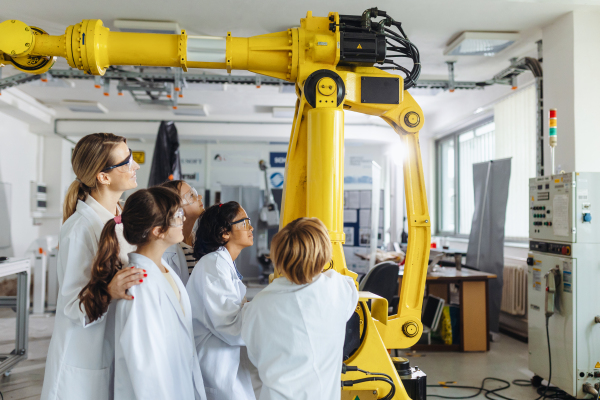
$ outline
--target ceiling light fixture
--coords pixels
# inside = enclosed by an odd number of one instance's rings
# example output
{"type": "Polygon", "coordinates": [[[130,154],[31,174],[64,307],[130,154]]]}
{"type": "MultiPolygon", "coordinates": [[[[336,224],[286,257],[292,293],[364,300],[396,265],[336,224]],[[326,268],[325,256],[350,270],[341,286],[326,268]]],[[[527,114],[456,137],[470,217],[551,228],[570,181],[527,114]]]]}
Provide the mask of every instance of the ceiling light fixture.
{"type": "Polygon", "coordinates": [[[100,103],[98,102],[79,100],[62,100],[61,105],[65,107],[74,112],[104,113],[108,113],[108,109],[100,103]]]}
{"type": "Polygon", "coordinates": [[[199,104],[182,104],[178,104],[176,109],[173,109],[173,113],[176,115],[195,116],[208,116],[208,111],[205,105],[199,104]]]}
{"type": "Polygon", "coordinates": [[[449,43],[446,47],[443,54],[447,56],[493,56],[510,46],[519,38],[519,34],[514,32],[487,32],[465,31],[449,43]]]}

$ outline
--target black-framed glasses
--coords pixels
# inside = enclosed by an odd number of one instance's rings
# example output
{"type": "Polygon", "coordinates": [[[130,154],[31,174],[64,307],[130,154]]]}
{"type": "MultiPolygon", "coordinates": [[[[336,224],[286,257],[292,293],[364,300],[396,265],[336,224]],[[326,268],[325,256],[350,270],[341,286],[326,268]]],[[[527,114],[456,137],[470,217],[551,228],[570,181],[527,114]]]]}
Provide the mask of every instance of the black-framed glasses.
{"type": "Polygon", "coordinates": [[[250,218],[244,218],[237,221],[232,222],[231,225],[236,225],[237,229],[242,230],[249,230],[252,228],[250,218]]]}
{"type": "Polygon", "coordinates": [[[126,168],[120,168],[119,171],[122,172],[130,172],[133,168],[133,162],[132,151],[133,150],[129,149],[130,153],[129,157],[128,157],[122,162],[113,166],[105,168],[102,172],[107,172],[114,169],[121,167],[125,167],[126,165],[126,168]]]}

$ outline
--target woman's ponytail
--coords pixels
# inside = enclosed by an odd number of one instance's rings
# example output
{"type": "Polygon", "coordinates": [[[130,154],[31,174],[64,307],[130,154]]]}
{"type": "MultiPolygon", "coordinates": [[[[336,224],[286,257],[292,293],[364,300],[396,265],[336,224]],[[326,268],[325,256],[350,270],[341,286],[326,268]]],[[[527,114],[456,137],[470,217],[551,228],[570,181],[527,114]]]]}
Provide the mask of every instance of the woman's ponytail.
{"type": "Polygon", "coordinates": [[[78,200],[85,201],[86,196],[88,192],[85,191],[84,186],[79,180],[74,180],[72,184],[69,187],[67,193],[65,197],[63,209],[63,223],[72,215],[75,213],[77,205],[78,200]]]}
{"type": "Polygon", "coordinates": [[[91,268],[91,278],[89,282],[82,290],[79,294],[80,301],[84,308],[90,323],[100,318],[108,309],[111,299],[108,289],[108,286],[115,274],[123,267],[119,257],[120,250],[115,228],[116,224],[115,219],[110,219],[103,228],[99,243],[99,248],[91,268]]]}

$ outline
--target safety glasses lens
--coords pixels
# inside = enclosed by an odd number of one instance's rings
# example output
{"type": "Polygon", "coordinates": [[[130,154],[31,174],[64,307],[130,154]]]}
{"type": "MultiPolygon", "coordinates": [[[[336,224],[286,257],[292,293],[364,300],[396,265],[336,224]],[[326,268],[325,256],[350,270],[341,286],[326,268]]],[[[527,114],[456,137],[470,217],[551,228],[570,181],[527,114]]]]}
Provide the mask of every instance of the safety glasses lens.
{"type": "Polygon", "coordinates": [[[171,219],[170,224],[171,227],[178,227],[183,226],[184,218],[184,212],[182,208],[179,208],[171,219]]]}
{"type": "Polygon", "coordinates": [[[196,203],[198,199],[198,194],[195,188],[190,188],[192,189],[183,196],[184,204],[189,205],[196,203]]]}
{"type": "Polygon", "coordinates": [[[120,172],[131,172],[133,169],[133,159],[132,155],[130,155],[126,163],[122,165],[117,168],[120,172]]]}
{"type": "Polygon", "coordinates": [[[234,227],[235,227],[240,230],[249,230],[252,228],[250,219],[248,218],[246,218],[241,221],[233,223],[234,227]]]}

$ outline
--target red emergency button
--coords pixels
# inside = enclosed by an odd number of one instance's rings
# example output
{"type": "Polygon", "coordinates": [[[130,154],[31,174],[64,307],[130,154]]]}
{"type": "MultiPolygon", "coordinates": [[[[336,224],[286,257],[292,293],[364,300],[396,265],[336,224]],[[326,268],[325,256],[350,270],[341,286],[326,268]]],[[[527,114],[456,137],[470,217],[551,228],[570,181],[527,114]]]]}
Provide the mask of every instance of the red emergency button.
{"type": "Polygon", "coordinates": [[[561,253],[564,255],[570,255],[570,250],[569,246],[563,246],[561,250],[561,253]]]}

